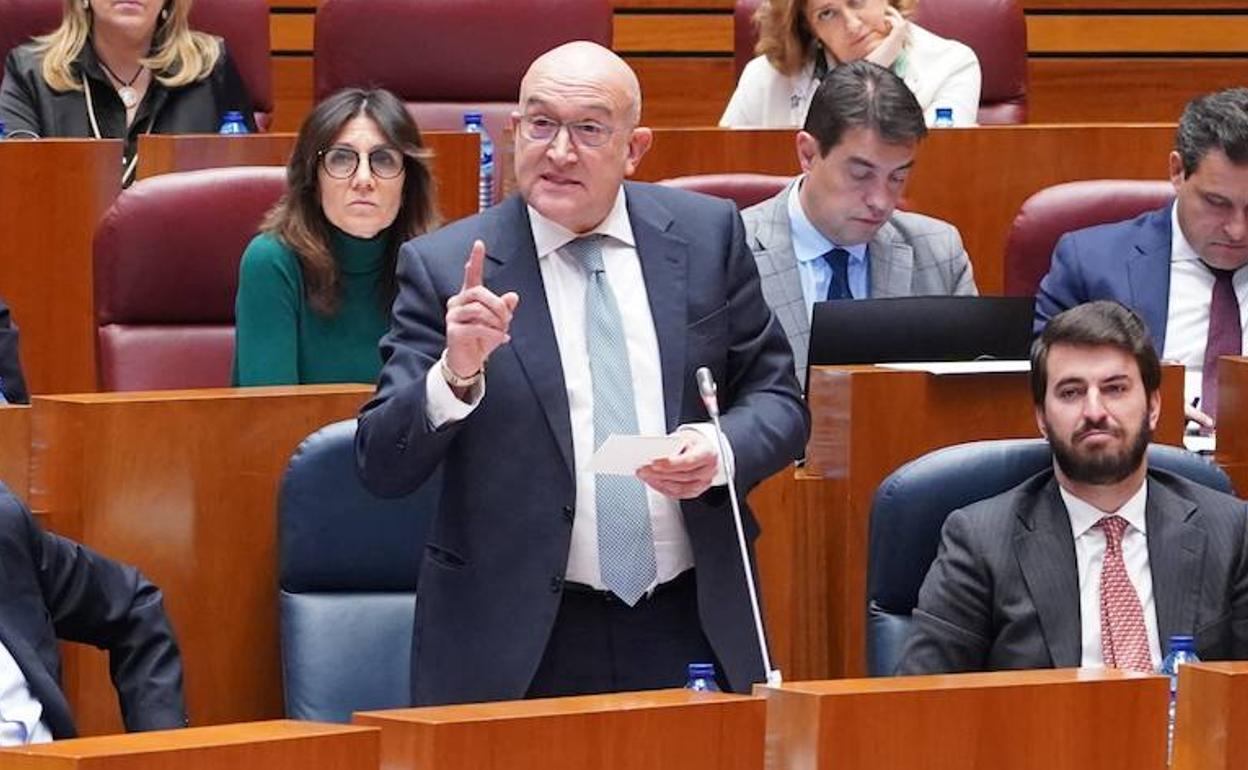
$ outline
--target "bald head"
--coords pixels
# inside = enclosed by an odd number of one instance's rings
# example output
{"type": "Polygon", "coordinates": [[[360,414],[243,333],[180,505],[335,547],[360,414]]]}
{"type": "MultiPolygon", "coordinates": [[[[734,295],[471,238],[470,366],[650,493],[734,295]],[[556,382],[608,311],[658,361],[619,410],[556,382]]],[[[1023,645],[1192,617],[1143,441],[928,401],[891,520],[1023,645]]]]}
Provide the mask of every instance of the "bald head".
{"type": "Polygon", "coordinates": [[[611,106],[628,118],[631,125],[639,123],[641,111],[641,89],[636,75],[626,62],[612,51],[596,43],[585,41],[573,41],[559,46],[539,56],[530,66],[521,82],[520,99],[522,108],[535,92],[553,85],[574,89],[592,89],[610,97],[616,103],[611,106]]]}

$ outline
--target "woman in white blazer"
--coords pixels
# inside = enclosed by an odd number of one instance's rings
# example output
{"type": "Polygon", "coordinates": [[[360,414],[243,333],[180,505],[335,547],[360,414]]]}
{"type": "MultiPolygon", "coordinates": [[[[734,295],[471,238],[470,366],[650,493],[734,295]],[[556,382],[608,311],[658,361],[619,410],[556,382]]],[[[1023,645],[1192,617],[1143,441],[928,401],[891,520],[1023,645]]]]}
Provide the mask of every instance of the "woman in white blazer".
{"type": "Polygon", "coordinates": [[[965,44],[940,37],[907,20],[919,0],[764,0],[755,17],[760,33],[756,57],[747,64],[719,125],[738,128],[797,127],[803,125],[811,98],[826,71],[840,63],[864,58],[893,70],[912,90],[923,109],[928,126],[935,124],[937,108],[951,108],[954,126],[975,126],[981,88],[981,70],[975,53],[965,44]]]}

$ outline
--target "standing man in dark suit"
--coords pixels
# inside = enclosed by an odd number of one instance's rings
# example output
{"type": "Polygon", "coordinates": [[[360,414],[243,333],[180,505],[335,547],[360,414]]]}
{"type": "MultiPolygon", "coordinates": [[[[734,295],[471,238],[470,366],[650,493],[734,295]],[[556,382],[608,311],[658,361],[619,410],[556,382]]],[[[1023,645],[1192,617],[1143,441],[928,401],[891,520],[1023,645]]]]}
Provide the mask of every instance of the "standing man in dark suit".
{"type": "Polygon", "coordinates": [[[8,306],[0,298],[0,394],[8,403],[27,403],[29,396],[20,363],[17,328],[12,322],[8,306]]]}
{"type": "Polygon", "coordinates": [[[60,688],[61,670],[57,639],[89,644],[107,650],[126,730],[137,731],[184,727],[187,722],[182,689],[182,668],[176,640],[163,609],[161,592],[134,568],[109,560],[77,543],[42,530],[19,501],[0,484],[0,747],[74,737],[76,732],[68,704],[60,688]]]}
{"type": "Polygon", "coordinates": [[[1026,668],[1107,666],[1152,672],[1161,663],[1172,634],[1193,634],[1200,658],[1218,660],[1248,658],[1248,508],[1243,501],[1147,466],[1146,450],[1160,410],[1160,363],[1143,322],[1135,313],[1114,302],[1100,301],[1073,308],[1052,319],[1033,348],[1031,378],[1037,421],[1053,450],[1054,466],[1005,493],[950,514],[943,529],[940,550],[921,588],[911,636],[902,654],[898,673],[909,674],[1026,668]]]}
{"type": "Polygon", "coordinates": [[[1146,322],[1162,358],[1184,364],[1188,374],[1185,396],[1189,405],[1199,396],[1199,407],[1188,407],[1189,418],[1210,429],[1216,416],[1217,357],[1243,353],[1248,311],[1248,170],[1248,88],[1233,88],[1194,99],[1187,106],[1179,123],[1174,151],[1169,156],[1169,175],[1177,194],[1174,203],[1127,221],[1088,228],[1063,235],[1056,246],[1049,272],[1040,284],[1036,306],[1036,333],[1055,315],[1082,302],[1099,299],[1116,299],[1139,313],[1146,322]]]}
{"type": "MultiPolygon", "coordinates": [[[[714,660],[730,688],[742,692],[764,677],[725,481],[718,477],[719,454],[693,378],[697,367],[709,366],[718,384],[732,479],[741,495],[803,453],[809,421],[782,330],[766,305],[736,210],[729,202],[662,187],[624,182],[651,143],[651,131],[638,126],[642,99],[636,76],[620,58],[601,46],[578,41],[539,56],[521,82],[520,112],[513,116],[518,193],[487,211],[405,244],[401,254],[394,322],[381,347],[384,364],[376,397],[362,409],[357,443],[363,478],[378,493],[399,493],[423,481],[440,463],[444,469],[442,504],[423,554],[413,650],[413,698],[417,705],[681,686],[687,662],[714,660]],[[590,467],[594,451],[610,433],[674,435],[680,448],[645,465],[633,477],[596,475],[590,467]]],[[[748,537],[758,534],[753,518],[744,510],[748,537]]]]}
{"type": "Polygon", "coordinates": [[[805,378],[813,304],[826,299],[873,298],[927,295],[976,295],[971,264],[956,226],[918,213],[897,211],[920,141],[928,134],[921,106],[903,80],[888,69],[863,60],[836,66],[825,78],[813,96],[803,129],[796,134],[797,157],[804,172],[775,196],[742,212],[748,243],[757,259],[764,295],[778,317],[792,346],[799,378],[805,378]]]}

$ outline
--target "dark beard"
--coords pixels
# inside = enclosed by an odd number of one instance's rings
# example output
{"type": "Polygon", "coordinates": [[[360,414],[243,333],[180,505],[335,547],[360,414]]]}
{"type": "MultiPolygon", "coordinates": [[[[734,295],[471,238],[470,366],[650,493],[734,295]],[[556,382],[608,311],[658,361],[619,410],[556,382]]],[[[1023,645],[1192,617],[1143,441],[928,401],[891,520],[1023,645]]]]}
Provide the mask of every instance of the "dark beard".
{"type": "Polygon", "coordinates": [[[1152,437],[1152,433],[1147,413],[1142,420],[1134,442],[1117,453],[1100,453],[1089,456],[1081,455],[1075,451],[1072,444],[1058,438],[1046,421],[1046,428],[1050,439],[1049,443],[1058,466],[1069,479],[1078,483],[1093,485],[1108,485],[1123,481],[1140,467],[1152,437]]]}

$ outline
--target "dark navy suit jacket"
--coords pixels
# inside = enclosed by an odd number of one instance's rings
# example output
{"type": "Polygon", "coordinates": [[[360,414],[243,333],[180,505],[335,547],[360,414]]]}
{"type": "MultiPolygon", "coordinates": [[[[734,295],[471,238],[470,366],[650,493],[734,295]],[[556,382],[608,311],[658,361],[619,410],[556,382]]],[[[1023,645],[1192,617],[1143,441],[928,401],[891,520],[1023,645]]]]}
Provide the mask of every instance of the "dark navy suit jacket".
{"type": "MultiPolygon", "coordinates": [[[[570,417],[562,369],[525,204],[515,195],[495,207],[405,244],[400,254],[399,289],[391,331],[381,340],[383,367],[376,396],[362,409],[357,444],[363,479],[379,494],[399,494],[424,481],[440,462],[444,465],[443,497],[424,552],[417,595],[413,655],[413,699],[418,705],[523,698],[543,655],[559,607],[571,536],[575,495],[570,417]],[[521,299],[510,328],[511,342],[493,352],[486,369],[484,399],[467,418],[435,432],[428,426],[425,407],[425,377],[445,347],[444,306],[462,285],[464,263],[475,238],[486,243],[485,284],[497,294],[515,290],[521,299]]],[[[718,382],[723,427],[734,450],[739,496],[802,454],[810,425],[784,333],[764,300],[738,212],[727,201],[652,185],[625,183],[627,204],[659,343],[667,428],[707,420],[694,380],[694,370],[708,365],[718,382]]],[[[715,488],[681,506],[696,561],[700,621],[734,691],[764,679],[726,489],[715,488]]],[[[755,537],[758,528],[747,510],[747,534],[755,537]]]]}
{"type": "Polygon", "coordinates": [[[43,705],[43,719],[56,739],[74,737],[75,729],[67,701],[60,688],[61,668],[57,638],[93,645],[109,651],[111,676],[119,698],[127,731],[166,729],[186,726],[182,687],[182,668],[176,641],[163,609],[161,592],[135,569],[103,557],[80,544],[41,530],[21,503],[0,484],[0,639],[26,677],[32,696],[43,705]]]}
{"type": "Polygon", "coordinates": [[[11,321],[9,307],[0,299],[0,379],[3,383],[3,394],[6,400],[13,403],[26,403],[29,398],[20,363],[18,344],[18,331],[11,321]]]}
{"type": "Polygon", "coordinates": [[[1086,302],[1105,299],[1117,301],[1137,312],[1147,324],[1159,355],[1164,349],[1168,308],[1172,230],[1170,205],[1126,221],[1090,227],[1063,235],[1055,248],[1049,272],[1041,282],[1036,301],[1034,331],[1038,334],[1051,318],[1064,310],[1086,302]]]}

